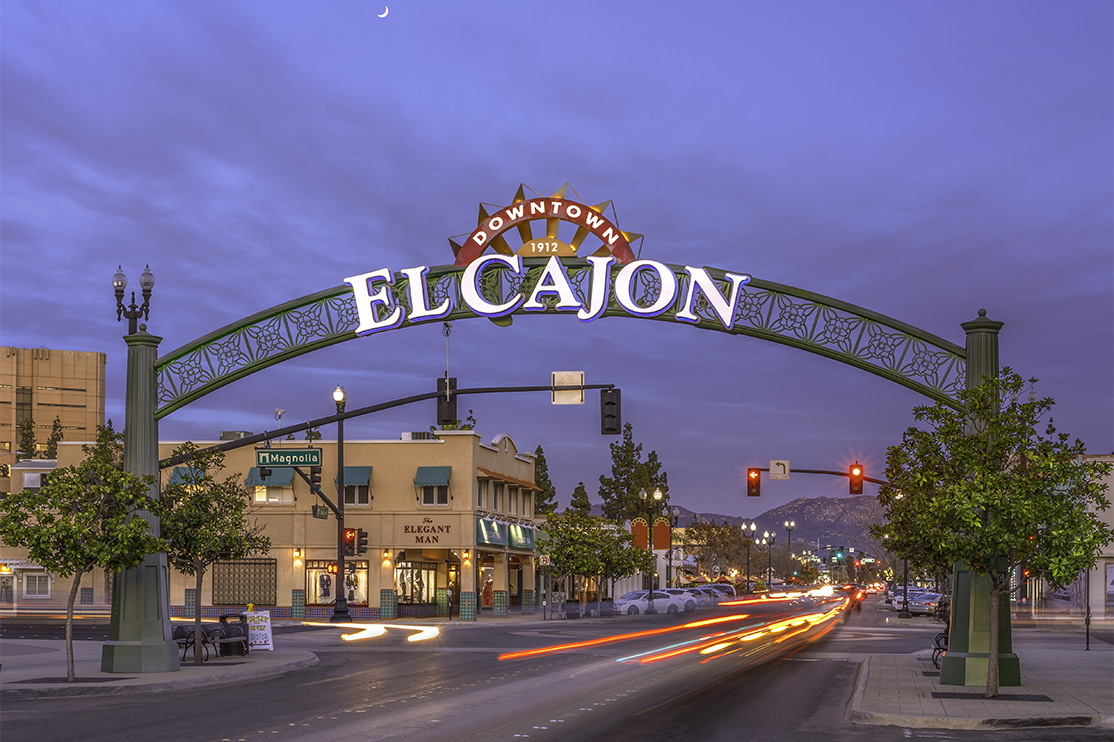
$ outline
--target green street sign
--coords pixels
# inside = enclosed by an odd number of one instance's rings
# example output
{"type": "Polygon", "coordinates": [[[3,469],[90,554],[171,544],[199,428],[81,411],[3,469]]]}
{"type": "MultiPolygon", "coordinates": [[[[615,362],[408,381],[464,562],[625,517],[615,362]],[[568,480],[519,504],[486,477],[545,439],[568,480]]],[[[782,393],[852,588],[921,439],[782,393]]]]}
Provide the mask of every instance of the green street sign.
{"type": "Polygon", "coordinates": [[[322,450],[317,448],[307,449],[256,449],[256,467],[296,467],[301,466],[320,467],[322,463],[322,450]]]}

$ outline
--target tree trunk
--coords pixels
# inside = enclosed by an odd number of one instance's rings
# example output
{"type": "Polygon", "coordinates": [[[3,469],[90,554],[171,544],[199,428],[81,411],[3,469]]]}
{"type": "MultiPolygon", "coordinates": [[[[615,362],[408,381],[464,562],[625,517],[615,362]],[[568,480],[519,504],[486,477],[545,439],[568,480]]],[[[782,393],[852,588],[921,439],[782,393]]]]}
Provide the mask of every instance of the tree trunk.
{"type": "Polygon", "coordinates": [[[988,654],[989,652],[985,698],[997,698],[999,691],[999,664],[998,660],[1000,628],[999,624],[1000,612],[1000,603],[1002,592],[999,575],[994,571],[990,576],[990,632],[988,654]]]}
{"type": "Polygon", "coordinates": [[[73,622],[73,609],[76,597],[84,571],[78,571],[75,575],[68,598],[67,605],[67,612],[65,634],[67,665],[67,682],[76,682],[73,651],[73,636],[72,632],[73,622]]]}
{"type": "Polygon", "coordinates": [[[202,592],[203,570],[199,568],[195,564],[195,592],[193,664],[198,665],[203,664],[202,650],[203,646],[201,616],[202,612],[201,597],[202,592]]]}

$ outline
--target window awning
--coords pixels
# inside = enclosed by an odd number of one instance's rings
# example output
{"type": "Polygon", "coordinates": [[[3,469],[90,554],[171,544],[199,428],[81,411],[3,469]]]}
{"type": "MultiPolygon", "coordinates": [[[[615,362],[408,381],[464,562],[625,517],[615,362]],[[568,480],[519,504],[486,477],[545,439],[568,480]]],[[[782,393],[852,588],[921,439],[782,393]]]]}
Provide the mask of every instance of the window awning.
{"type": "Polygon", "coordinates": [[[414,484],[417,486],[448,486],[451,473],[451,466],[431,466],[427,467],[418,467],[415,475],[414,484]]]}
{"type": "Polygon", "coordinates": [[[246,478],[246,485],[250,487],[291,487],[293,482],[294,472],[293,467],[276,467],[270,468],[270,475],[265,479],[260,477],[258,467],[251,467],[246,478]]]}
{"type": "Polygon", "coordinates": [[[192,467],[175,467],[167,484],[173,485],[185,483],[187,484],[201,481],[204,477],[204,470],[192,467]]]}
{"type": "Polygon", "coordinates": [[[370,477],[372,473],[373,466],[344,466],[344,481],[346,486],[357,485],[370,485],[370,477]]]}
{"type": "Polygon", "coordinates": [[[482,467],[477,467],[477,471],[479,476],[487,478],[500,480],[515,485],[524,489],[541,490],[536,484],[507,475],[491,471],[482,467]]]}

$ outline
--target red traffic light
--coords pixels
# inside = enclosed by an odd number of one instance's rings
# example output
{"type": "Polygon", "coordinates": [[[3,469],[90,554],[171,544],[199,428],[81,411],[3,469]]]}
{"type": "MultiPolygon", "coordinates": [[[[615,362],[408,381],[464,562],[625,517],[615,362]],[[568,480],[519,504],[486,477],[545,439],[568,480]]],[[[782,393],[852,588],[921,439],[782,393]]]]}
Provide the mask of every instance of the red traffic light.
{"type": "Polygon", "coordinates": [[[747,468],[747,496],[760,496],[761,478],[761,469],[757,468],[747,468]]]}
{"type": "Polygon", "coordinates": [[[346,528],[343,533],[343,551],[346,556],[355,556],[356,538],[356,529],[350,529],[346,528]]]}
{"type": "Polygon", "coordinates": [[[857,462],[849,467],[849,493],[853,495],[859,495],[863,494],[863,487],[864,471],[862,465],[857,462]]]}

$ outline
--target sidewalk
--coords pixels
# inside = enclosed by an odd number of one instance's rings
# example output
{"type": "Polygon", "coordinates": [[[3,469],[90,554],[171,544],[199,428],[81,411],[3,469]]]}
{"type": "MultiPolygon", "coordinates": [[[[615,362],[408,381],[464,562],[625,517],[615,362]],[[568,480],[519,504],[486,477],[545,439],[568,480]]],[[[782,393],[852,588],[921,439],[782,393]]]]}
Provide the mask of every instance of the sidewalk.
{"type": "MultiPolygon", "coordinates": [[[[983,699],[983,686],[941,686],[928,649],[912,654],[817,653],[827,658],[862,662],[847,717],[853,723],[921,728],[970,729],[1066,726],[1100,726],[1114,729],[1114,646],[1092,636],[1089,652],[1085,650],[1082,629],[1067,625],[1014,629],[1012,642],[1021,662],[1022,687],[1002,687],[998,699],[983,699]]],[[[119,674],[100,672],[101,641],[74,641],[75,669],[80,682],[66,683],[65,643],[60,640],[0,639],[0,699],[165,692],[194,686],[245,683],[294,671],[318,662],[312,650],[317,632],[303,633],[277,633],[275,639],[276,651],[254,650],[247,656],[217,657],[197,667],[188,659],[176,673],[119,674]]],[[[495,624],[506,626],[543,625],[541,613],[497,619],[486,616],[475,622],[428,619],[396,622],[425,626],[436,625],[445,632],[495,624]]],[[[580,619],[576,623],[605,622],[609,619],[580,619]]],[[[922,622],[914,619],[901,625],[912,628],[922,622]]]]}
{"type": "Polygon", "coordinates": [[[998,699],[984,699],[985,685],[957,686],[939,684],[939,671],[932,665],[930,649],[912,654],[875,654],[864,657],[847,718],[855,723],[923,728],[956,729],[998,729],[1065,726],[1089,726],[1114,728],[1114,645],[1091,637],[1090,650],[1085,650],[1083,631],[1065,631],[1063,626],[1013,629],[1013,649],[1020,659],[1022,686],[1000,687],[998,699]]]}

